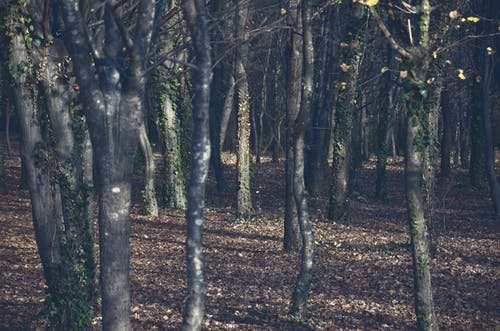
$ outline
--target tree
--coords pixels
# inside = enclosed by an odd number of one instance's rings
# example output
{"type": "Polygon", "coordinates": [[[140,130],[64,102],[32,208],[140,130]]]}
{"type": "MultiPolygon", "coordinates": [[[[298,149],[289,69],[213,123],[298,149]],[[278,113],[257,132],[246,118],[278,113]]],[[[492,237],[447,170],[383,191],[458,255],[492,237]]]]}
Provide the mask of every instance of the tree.
{"type": "Polygon", "coordinates": [[[29,3],[11,3],[9,19],[11,44],[10,63],[12,78],[15,87],[13,95],[21,126],[21,154],[27,177],[27,182],[32,202],[35,235],[48,289],[47,305],[50,312],[49,320],[52,328],[73,330],[89,328],[96,298],[95,292],[94,231],[94,220],[92,198],[92,164],[91,149],[85,124],[78,114],[78,108],[74,104],[74,93],[68,78],[67,58],[61,41],[56,39],[51,33],[61,16],[49,2],[35,1],[29,3]]]}
{"type": "Polygon", "coordinates": [[[285,204],[284,227],[284,252],[298,251],[301,246],[300,229],[298,220],[296,204],[294,200],[294,195],[295,159],[294,152],[295,122],[300,111],[301,97],[301,90],[300,86],[302,71],[302,35],[299,33],[302,29],[302,15],[298,8],[300,0],[291,0],[289,3],[289,14],[292,28],[288,35],[288,42],[286,46],[287,65],[286,74],[286,89],[288,92],[286,95],[286,116],[285,161],[285,204]]]}
{"type": "Polygon", "coordinates": [[[195,91],[193,102],[193,112],[194,126],[192,144],[192,172],[188,192],[188,208],[186,213],[187,227],[187,260],[188,282],[186,303],[183,315],[183,330],[200,330],[204,312],[204,297],[205,293],[204,270],[204,259],[202,247],[203,214],[205,190],[205,183],[208,172],[210,157],[209,118],[211,65],[210,48],[205,3],[201,0],[186,0],[182,4],[187,25],[190,33],[196,61],[196,68],[194,73],[195,91]]]}
{"type": "Polygon", "coordinates": [[[364,34],[361,28],[365,21],[365,9],[357,3],[347,2],[341,5],[343,11],[351,18],[346,22],[341,34],[342,38],[341,46],[342,62],[340,65],[340,75],[338,85],[338,95],[335,108],[334,151],[333,170],[332,175],[328,216],[330,221],[340,221],[349,219],[349,204],[348,193],[350,178],[350,170],[352,158],[352,151],[351,147],[352,135],[353,112],[356,106],[357,88],[357,81],[363,50],[364,34]]]}
{"type": "Polygon", "coordinates": [[[246,27],[248,12],[248,3],[244,0],[235,0],[236,9],[235,14],[234,32],[236,43],[237,41],[235,56],[235,73],[237,104],[238,128],[237,143],[238,141],[237,156],[238,190],[237,197],[237,208],[238,218],[245,219],[249,218],[252,214],[252,205],[250,185],[250,165],[251,161],[250,146],[250,103],[247,73],[245,67],[247,63],[248,53],[248,41],[246,27]]]}
{"type": "Polygon", "coordinates": [[[145,81],[145,63],[152,32],[155,12],[155,5],[153,1],[138,1],[134,35],[131,36],[121,17],[122,3],[114,1],[106,1],[103,8],[104,29],[91,30],[77,3],[67,0],[60,0],[54,4],[61,9],[64,22],[64,42],[73,62],[73,66],[80,92],[79,97],[84,107],[93,147],[99,200],[99,229],[103,330],[130,330],[129,229],[129,219],[131,184],[133,160],[137,149],[140,127],[143,121],[145,81]]]}
{"type": "Polygon", "coordinates": [[[312,19],[312,7],[311,0],[303,0],[301,9],[303,42],[302,43],[303,62],[302,69],[302,92],[300,110],[295,122],[294,151],[294,167],[293,190],[301,236],[302,246],[299,275],[296,281],[292,296],[292,305],[291,312],[299,319],[306,318],[308,293],[312,278],[314,250],[314,236],[309,216],[304,178],[304,139],[306,128],[309,123],[312,100],[313,88],[313,62],[314,54],[311,23],[312,19]]]}
{"type": "Polygon", "coordinates": [[[431,20],[431,6],[429,0],[421,0],[418,5],[412,7],[418,15],[417,27],[418,33],[418,38],[415,44],[405,48],[397,42],[387,28],[373,5],[369,7],[372,14],[393,48],[404,58],[406,69],[403,75],[404,81],[401,98],[404,103],[408,117],[407,128],[405,170],[406,196],[412,252],[415,306],[417,321],[417,330],[437,330],[438,326],[434,308],[432,292],[430,268],[430,244],[428,223],[424,215],[424,192],[422,192],[423,166],[423,158],[424,144],[423,139],[425,127],[425,99],[430,88],[427,74],[431,63],[431,47],[429,35],[429,31],[431,20]]]}

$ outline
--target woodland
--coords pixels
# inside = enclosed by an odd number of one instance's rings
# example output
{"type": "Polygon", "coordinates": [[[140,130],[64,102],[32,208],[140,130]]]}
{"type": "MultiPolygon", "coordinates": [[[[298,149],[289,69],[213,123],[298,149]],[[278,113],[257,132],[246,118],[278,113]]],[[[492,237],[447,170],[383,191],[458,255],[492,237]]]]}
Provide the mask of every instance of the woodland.
{"type": "Polygon", "coordinates": [[[500,152],[500,2],[490,0],[0,0],[0,330],[498,330],[500,326],[499,292],[500,152]]]}

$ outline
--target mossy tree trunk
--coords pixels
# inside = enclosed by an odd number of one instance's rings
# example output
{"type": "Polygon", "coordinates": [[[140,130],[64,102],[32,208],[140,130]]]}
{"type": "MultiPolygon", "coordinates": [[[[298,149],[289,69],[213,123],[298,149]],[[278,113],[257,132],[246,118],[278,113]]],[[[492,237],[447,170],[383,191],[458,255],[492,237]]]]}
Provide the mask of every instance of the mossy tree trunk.
{"type": "Polygon", "coordinates": [[[103,8],[103,34],[92,34],[80,8],[69,0],[61,0],[54,3],[62,12],[64,23],[64,42],[72,60],[77,83],[80,89],[79,97],[84,108],[93,148],[97,182],[99,211],[100,275],[101,281],[103,330],[131,330],[130,315],[129,233],[129,220],[133,163],[138,144],[140,127],[143,121],[145,104],[144,99],[146,80],[145,65],[153,28],[155,5],[153,1],[139,1],[135,15],[128,22],[122,21],[120,4],[113,5],[107,1],[103,8]],[[124,24],[135,21],[135,29],[129,34],[124,24]],[[126,63],[126,69],[121,65],[126,63]]]}
{"type": "Polygon", "coordinates": [[[338,94],[336,102],[335,115],[333,169],[330,190],[330,199],[329,204],[328,217],[331,222],[349,220],[349,203],[348,194],[352,153],[351,149],[352,137],[353,111],[357,106],[357,79],[362,55],[364,39],[362,25],[365,21],[366,13],[365,9],[361,5],[354,3],[348,2],[342,5],[344,12],[350,17],[345,26],[342,34],[344,47],[341,48],[341,60],[338,87],[338,94]]]}
{"type": "Polygon", "coordinates": [[[175,111],[173,102],[170,96],[170,89],[164,86],[165,82],[161,82],[160,95],[160,102],[158,110],[158,117],[159,125],[164,147],[164,192],[165,206],[169,208],[186,209],[187,205],[185,182],[184,178],[185,174],[183,166],[181,149],[179,135],[181,131],[179,128],[180,122],[175,111]]]}
{"type": "Polygon", "coordinates": [[[35,235],[48,287],[48,300],[49,318],[52,328],[70,330],[87,329],[90,325],[96,300],[95,285],[96,265],[94,259],[94,216],[91,172],[92,166],[91,150],[85,123],[74,104],[74,96],[67,77],[65,51],[61,41],[52,39],[50,32],[50,18],[42,15],[53,9],[42,1],[31,1],[30,6],[31,17],[24,16],[28,7],[22,6],[11,8],[12,38],[11,61],[15,83],[14,98],[21,125],[21,155],[25,169],[32,202],[35,235]],[[19,28],[21,17],[32,26],[32,33],[19,28]],[[29,41],[39,40],[41,45],[34,50],[29,41]],[[39,68],[35,76],[33,68],[39,68]]]}
{"type": "Polygon", "coordinates": [[[425,217],[424,169],[424,155],[427,118],[425,106],[429,106],[426,100],[431,90],[432,77],[427,76],[431,63],[431,56],[429,34],[431,19],[431,5],[429,0],[421,0],[416,7],[419,17],[417,25],[418,29],[418,43],[414,46],[405,49],[396,41],[381,19],[375,7],[369,8],[380,28],[394,49],[404,60],[408,75],[404,79],[400,97],[404,104],[407,116],[406,154],[405,161],[405,184],[408,219],[412,251],[415,307],[418,330],[424,330],[433,331],[439,329],[434,307],[431,282],[430,257],[430,243],[428,223],[425,217]]]}

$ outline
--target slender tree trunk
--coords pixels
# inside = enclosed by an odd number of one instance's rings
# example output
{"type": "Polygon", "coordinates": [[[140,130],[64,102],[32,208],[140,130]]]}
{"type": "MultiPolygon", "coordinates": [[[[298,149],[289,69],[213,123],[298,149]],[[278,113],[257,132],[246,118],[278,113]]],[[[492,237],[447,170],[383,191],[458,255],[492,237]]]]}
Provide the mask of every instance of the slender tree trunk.
{"type": "MultiPolygon", "coordinates": [[[[329,118],[332,107],[334,82],[331,78],[334,65],[339,62],[336,55],[337,49],[337,45],[333,41],[335,37],[332,36],[323,41],[322,49],[321,64],[322,69],[317,71],[318,78],[319,94],[314,102],[318,105],[312,109],[311,148],[309,155],[309,165],[306,169],[306,184],[310,192],[318,194],[324,191],[324,184],[327,179],[328,160],[329,126],[330,120],[329,118]]],[[[337,18],[333,7],[331,7],[325,15],[323,22],[323,35],[329,36],[336,32],[334,24],[337,23],[337,18]]]]}
{"type": "MultiPolygon", "coordinates": [[[[225,93],[228,87],[226,78],[229,76],[226,72],[226,67],[224,61],[221,61],[214,66],[211,91],[210,104],[210,136],[212,149],[211,152],[211,164],[215,174],[217,183],[217,189],[220,193],[225,190],[226,185],[224,177],[224,166],[221,157],[222,146],[221,141],[221,120],[224,113],[224,109],[225,93]]],[[[224,38],[221,32],[224,28],[218,25],[225,25],[221,18],[218,22],[215,22],[211,39],[215,43],[212,52],[214,60],[224,57],[224,48],[218,45],[224,43],[224,38]]],[[[210,3],[210,9],[212,17],[219,18],[223,17],[226,7],[225,1],[217,0],[210,3]]]]}
{"type": "Polygon", "coordinates": [[[203,0],[187,0],[182,3],[186,20],[190,33],[197,61],[196,65],[197,69],[194,76],[195,92],[193,103],[193,111],[194,127],[192,143],[192,171],[188,194],[188,208],[186,213],[187,225],[187,262],[188,280],[186,305],[183,314],[183,330],[200,330],[205,308],[204,258],[202,248],[203,214],[205,194],[205,183],[208,172],[210,157],[209,119],[211,63],[210,52],[210,43],[209,39],[205,5],[203,0]]]}
{"type": "Polygon", "coordinates": [[[230,86],[225,98],[224,104],[223,113],[221,117],[220,143],[220,150],[223,150],[226,137],[227,130],[232,111],[233,111],[233,104],[236,85],[235,80],[233,74],[230,77],[230,86]]]}
{"type": "Polygon", "coordinates": [[[441,156],[440,167],[440,175],[446,178],[450,176],[451,168],[451,148],[453,133],[454,132],[453,127],[456,124],[454,103],[451,101],[449,93],[445,87],[442,93],[442,102],[441,102],[443,109],[442,113],[443,119],[443,129],[442,138],[440,146],[441,148],[440,152],[441,156]]]}
{"type": "Polygon", "coordinates": [[[236,49],[235,66],[236,88],[238,111],[238,130],[237,167],[238,179],[237,210],[238,218],[247,219],[251,217],[252,213],[252,205],[250,185],[250,128],[250,106],[248,80],[245,66],[248,53],[248,47],[245,27],[248,15],[248,3],[244,0],[236,0],[235,29],[235,35],[236,39],[239,44],[236,49]]]}
{"type": "Polygon", "coordinates": [[[303,43],[302,47],[303,57],[303,64],[302,93],[300,111],[296,121],[296,131],[294,147],[294,195],[297,211],[302,243],[300,270],[292,296],[292,306],[291,311],[298,319],[302,319],[306,318],[307,310],[307,301],[309,289],[311,283],[313,270],[314,244],[314,236],[308,212],[307,199],[305,192],[304,173],[304,137],[307,126],[310,124],[310,113],[312,101],[313,85],[313,62],[314,54],[311,23],[312,17],[311,0],[303,0],[301,13],[303,26],[303,43]]]}
{"type": "Polygon", "coordinates": [[[286,120],[287,124],[286,133],[286,140],[285,183],[285,199],[284,232],[284,252],[291,252],[301,249],[301,244],[300,229],[298,220],[296,204],[294,198],[294,179],[295,175],[294,146],[294,131],[295,121],[299,113],[301,101],[301,91],[302,57],[302,38],[300,32],[302,29],[302,17],[298,8],[299,4],[299,0],[290,0],[290,17],[294,20],[291,25],[295,28],[289,34],[289,43],[287,46],[287,56],[286,89],[288,93],[286,95],[286,120]]]}
{"type": "MultiPolygon", "coordinates": [[[[494,148],[492,140],[492,131],[489,110],[490,106],[489,97],[489,87],[490,85],[492,68],[489,54],[484,54],[484,71],[483,78],[481,83],[482,87],[481,91],[482,97],[481,110],[482,108],[482,122],[484,129],[484,144],[485,166],[487,174],[491,197],[495,213],[497,217],[500,216],[500,186],[496,175],[495,166],[495,161],[494,148]]],[[[484,53],[484,48],[482,48],[482,49],[484,53]]]]}
{"type": "Polygon", "coordinates": [[[140,149],[144,157],[145,161],[145,182],[144,187],[142,192],[143,204],[143,209],[146,215],[154,216],[158,216],[158,206],[156,197],[155,180],[155,163],[154,156],[144,123],[140,126],[139,137],[139,143],[140,149]]]}

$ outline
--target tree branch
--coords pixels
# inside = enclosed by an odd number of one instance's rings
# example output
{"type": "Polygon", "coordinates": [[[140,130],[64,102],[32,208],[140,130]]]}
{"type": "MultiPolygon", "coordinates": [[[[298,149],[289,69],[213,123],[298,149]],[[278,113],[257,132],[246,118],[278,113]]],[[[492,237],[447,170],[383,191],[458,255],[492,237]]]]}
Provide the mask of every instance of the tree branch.
{"type": "Polygon", "coordinates": [[[375,6],[372,6],[368,7],[371,13],[375,19],[379,27],[385,36],[388,40],[392,48],[396,51],[402,56],[408,59],[412,59],[412,54],[400,45],[399,45],[390,32],[385,24],[382,20],[375,8],[375,6]]]}

